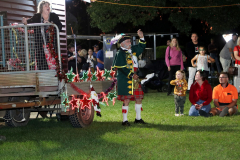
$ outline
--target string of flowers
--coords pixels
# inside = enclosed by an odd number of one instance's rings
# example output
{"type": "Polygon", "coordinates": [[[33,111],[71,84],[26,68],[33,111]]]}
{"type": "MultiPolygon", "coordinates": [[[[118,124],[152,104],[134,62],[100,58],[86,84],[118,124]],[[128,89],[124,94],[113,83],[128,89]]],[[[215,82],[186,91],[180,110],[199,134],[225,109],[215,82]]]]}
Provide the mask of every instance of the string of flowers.
{"type": "MultiPolygon", "coordinates": [[[[117,80],[118,79],[114,79],[112,84],[111,85],[104,93],[106,95],[113,89],[116,84],[117,80]]],[[[100,99],[104,97],[104,95],[100,93],[99,95],[98,93],[98,98],[100,99]]]]}
{"type": "MultiPolygon", "coordinates": [[[[103,95],[102,93],[98,94],[98,99],[103,98],[104,97],[104,94],[106,95],[113,89],[116,84],[117,80],[118,79],[114,79],[114,80],[109,88],[105,91],[103,95]]],[[[89,94],[85,92],[81,89],[77,87],[74,83],[70,83],[70,85],[74,90],[80,94],[87,95],[89,94]]]]}
{"type": "MultiPolygon", "coordinates": [[[[47,45],[48,50],[52,57],[54,57],[56,62],[56,71],[57,75],[56,75],[60,81],[64,80],[66,84],[68,80],[68,79],[63,69],[62,72],[60,68],[60,67],[58,54],[55,51],[54,46],[53,44],[55,32],[54,30],[54,26],[49,26],[48,30],[45,32],[49,32],[49,43],[47,45]]],[[[63,65],[63,60],[62,63],[63,65]]]]}

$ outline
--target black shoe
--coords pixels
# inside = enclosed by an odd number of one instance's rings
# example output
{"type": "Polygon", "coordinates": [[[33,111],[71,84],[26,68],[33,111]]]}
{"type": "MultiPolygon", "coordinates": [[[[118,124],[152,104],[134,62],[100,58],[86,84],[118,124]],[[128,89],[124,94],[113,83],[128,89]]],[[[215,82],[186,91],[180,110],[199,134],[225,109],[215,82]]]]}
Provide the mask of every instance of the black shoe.
{"type": "Polygon", "coordinates": [[[97,116],[101,117],[101,114],[98,110],[96,113],[97,116]]]}
{"type": "Polygon", "coordinates": [[[126,126],[130,126],[130,123],[127,121],[121,123],[123,124],[121,125],[126,126]]]}
{"type": "Polygon", "coordinates": [[[209,113],[209,117],[212,117],[214,115],[211,113],[209,113]]]}
{"type": "Polygon", "coordinates": [[[200,116],[209,117],[210,117],[210,114],[202,110],[199,110],[199,112],[200,116]]]}
{"type": "Polygon", "coordinates": [[[141,119],[139,120],[135,119],[134,123],[135,123],[148,124],[145,122],[141,119]]]}

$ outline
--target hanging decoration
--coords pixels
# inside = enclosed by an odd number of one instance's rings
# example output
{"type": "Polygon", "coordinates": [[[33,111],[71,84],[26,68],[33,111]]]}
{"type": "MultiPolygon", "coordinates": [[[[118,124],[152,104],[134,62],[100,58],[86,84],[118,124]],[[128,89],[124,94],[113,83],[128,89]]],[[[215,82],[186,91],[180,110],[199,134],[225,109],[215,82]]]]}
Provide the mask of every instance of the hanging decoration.
{"type": "Polygon", "coordinates": [[[109,92],[107,97],[108,99],[109,100],[113,102],[113,106],[115,103],[115,101],[117,97],[116,91],[114,92],[109,92]]]}
{"type": "MultiPolygon", "coordinates": [[[[52,57],[54,57],[56,62],[56,70],[55,68],[57,75],[56,74],[56,78],[57,76],[61,83],[62,80],[64,80],[66,84],[68,82],[68,78],[64,71],[61,71],[59,62],[59,58],[57,53],[55,51],[54,44],[53,46],[55,31],[54,32],[54,27],[55,26],[51,25],[46,32],[48,33],[48,32],[50,33],[48,46],[48,48],[47,46],[48,50],[52,57]]],[[[63,60],[62,58],[62,62],[63,64],[63,60]]]]}
{"type": "MultiPolygon", "coordinates": [[[[117,82],[117,79],[114,79],[113,83],[111,85],[104,93],[107,94],[113,89],[117,82]]],[[[99,99],[103,98],[103,96],[104,95],[100,94],[98,96],[99,99]]]]}
{"type": "Polygon", "coordinates": [[[117,97],[116,92],[117,91],[113,92],[109,92],[107,97],[110,101],[114,100],[112,99],[117,97]]]}
{"type": "Polygon", "coordinates": [[[87,77],[88,75],[87,82],[88,82],[92,80],[93,74],[91,72],[91,68],[89,68],[88,70],[87,77]]]}
{"type": "Polygon", "coordinates": [[[73,82],[80,82],[79,75],[78,74],[74,77],[73,82]]]}
{"type": "MultiPolygon", "coordinates": [[[[16,29],[20,32],[25,33],[25,29],[21,27],[19,27],[16,29]]],[[[32,30],[27,30],[29,34],[33,34],[34,32],[33,28],[32,30]]],[[[12,23],[11,26],[20,25],[17,23],[12,23]]]]}
{"type": "Polygon", "coordinates": [[[65,98],[64,98],[63,102],[60,104],[64,105],[64,109],[66,113],[66,109],[69,108],[69,101],[67,97],[65,98]]]}
{"type": "Polygon", "coordinates": [[[117,79],[113,79],[113,81],[110,87],[104,92],[102,92],[98,95],[94,89],[92,85],[90,85],[90,91],[91,92],[87,93],[81,89],[72,82],[90,81],[94,81],[96,78],[99,82],[100,81],[104,80],[103,75],[108,79],[109,79],[111,72],[113,78],[115,74],[114,72],[116,71],[109,71],[105,70],[105,74],[104,75],[104,71],[100,71],[97,67],[97,70],[93,75],[89,69],[88,72],[84,72],[82,77],[80,80],[78,75],[75,75],[72,71],[72,67],[69,73],[65,74],[72,89],[79,93],[80,95],[84,95],[85,96],[81,99],[77,99],[73,94],[70,103],[67,96],[65,93],[61,94],[64,100],[62,103],[65,107],[65,112],[67,107],[68,109],[70,104],[72,111],[76,108],[81,109],[85,109],[86,107],[91,110],[91,106],[93,106],[95,111],[96,111],[97,116],[101,116],[101,109],[99,104],[108,105],[109,107],[108,100],[112,100],[114,106],[115,103],[116,95],[116,92],[110,93],[109,93],[114,87],[116,85],[117,79]],[[99,100],[101,97],[103,101],[99,102],[99,100]]]}
{"type": "Polygon", "coordinates": [[[110,72],[112,72],[106,69],[105,70],[103,76],[104,78],[105,76],[105,80],[111,79],[110,78],[110,72]]]}
{"type": "MultiPolygon", "coordinates": [[[[188,9],[186,8],[192,9],[207,8],[220,8],[224,7],[239,6],[240,4],[230,4],[226,5],[210,6],[199,6],[193,7],[195,6],[179,7],[167,7],[151,6],[147,6],[139,5],[129,4],[117,3],[104,1],[96,0],[91,0],[92,1],[90,2],[95,2],[109,4],[123,6],[138,7],[146,8],[165,9],[181,9],[179,8],[188,9]]],[[[86,1],[90,1],[90,0],[84,0],[86,1]]]]}
{"type": "MultiPolygon", "coordinates": [[[[23,66],[26,64],[22,63],[18,56],[19,55],[15,52],[15,48],[13,47],[12,46],[12,51],[14,54],[16,58],[17,59],[11,58],[7,61],[9,61],[8,64],[12,67],[16,69],[18,69],[22,71],[24,71],[25,70],[23,66]]],[[[18,44],[18,35],[16,30],[14,29],[16,28],[12,28],[12,31],[15,37],[13,38],[15,38],[14,42],[15,42],[17,46],[18,44]]],[[[29,65],[31,66],[35,64],[35,62],[31,62],[29,65]]],[[[18,25],[18,23],[14,23],[10,25],[13,25],[11,26],[18,25]]],[[[30,62],[30,57],[31,57],[29,53],[29,60],[30,62]]],[[[22,30],[18,30],[21,28],[17,28],[17,30],[21,31],[22,30]]],[[[23,29],[22,27],[21,29],[23,29]]]]}
{"type": "Polygon", "coordinates": [[[104,71],[100,71],[98,67],[97,66],[97,71],[96,75],[97,77],[97,81],[103,81],[105,79],[103,77],[104,71]]]}
{"type": "Polygon", "coordinates": [[[88,78],[87,72],[83,72],[83,74],[82,78],[79,78],[83,81],[86,81],[88,78]]]}
{"type": "Polygon", "coordinates": [[[105,93],[103,92],[100,93],[104,96],[103,97],[102,102],[106,102],[107,106],[109,106],[108,101],[108,99],[105,93]]]}
{"type": "Polygon", "coordinates": [[[85,107],[89,109],[90,111],[91,109],[91,104],[92,100],[91,99],[87,99],[87,95],[84,95],[82,100],[81,98],[80,101],[80,105],[82,110],[86,109],[85,108],[85,107]]]}
{"type": "Polygon", "coordinates": [[[62,99],[68,98],[68,97],[64,91],[60,96],[64,98],[62,99]]]}
{"type": "Polygon", "coordinates": [[[111,68],[110,75],[112,77],[111,80],[115,79],[115,75],[116,71],[112,70],[112,66],[111,68]]]}
{"type": "Polygon", "coordinates": [[[96,81],[97,79],[96,72],[96,70],[92,76],[92,81],[96,81]]]}
{"type": "Polygon", "coordinates": [[[88,94],[81,89],[77,87],[74,83],[70,83],[70,86],[77,92],[81,95],[86,95],[88,94]]]}
{"type": "Polygon", "coordinates": [[[79,99],[75,99],[75,97],[76,96],[72,95],[72,100],[68,103],[71,104],[72,108],[72,110],[75,110],[75,108],[78,108],[78,112],[79,110],[79,99]]]}
{"type": "MultiPolygon", "coordinates": [[[[77,87],[74,83],[70,83],[70,86],[77,92],[82,95],[86,95],[88,94],[81,89],[77,87]]],[[[117,80],[115,79],[109,88],[104,92],[103,93],[107,94],[113,89],[116,84],[117,80]]],[[[98,99],[104,98],[103,97],[103,95],[102,94],[98,94],[98,99]]]]}
{"type": "Polygon", "coordinates": [[[69,72],[66,74],[68,79],[68,82],[73,82],[73,80],[75,76],[74,72],[73,74],[73,69],[71,68],[70,72],[69,72]]]}
{"type": "Polygon", "coordinates": [[[101,118],[101,108],[100,108],[98,96],[92,85],[90,85],[91,92],[91,96],[92,102],[94,109],[96,112],[97,116],[100,116],[101,118]]]}
{"type": "Polygon", "coordinates": [[[12,67],[16,69],[18,69],[22,71],[26,70],[21,66],[22,63],[20,59],[19,58],[13,59],[10,58],[8,61],[8,64],[12,67]]]}

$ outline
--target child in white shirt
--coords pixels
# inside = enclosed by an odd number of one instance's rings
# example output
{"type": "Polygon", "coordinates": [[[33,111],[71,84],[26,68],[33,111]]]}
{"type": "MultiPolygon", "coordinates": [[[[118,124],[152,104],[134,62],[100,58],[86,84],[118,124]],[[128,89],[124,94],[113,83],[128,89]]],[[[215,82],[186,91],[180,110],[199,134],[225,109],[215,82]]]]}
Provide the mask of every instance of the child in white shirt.
{"type": "Polygon", "coordinates": [[[94,64],[96,61],[96,57],[93,56],[93,50],[91,49],[88,50],[88,54],[87,61],[85,62],[89,63],[89,67],[91,68],[92,73],[94,73],[94,64]]]}
{"type": "Polygon", "coordinates": [[[201,70],[205,72],[207,76],[208,77],[210,69],[209,70],[208,63],[213,63],[216,61],[213,58],[206,54],[206,50],[204,46],[200,46],[199,49],[199,53],[201,54],[197,54],[191,61],[193,67],[197,67],[197,70],[201,70]],[[196,61],[195,65],[194,62],[194,61],[196,61]]]}

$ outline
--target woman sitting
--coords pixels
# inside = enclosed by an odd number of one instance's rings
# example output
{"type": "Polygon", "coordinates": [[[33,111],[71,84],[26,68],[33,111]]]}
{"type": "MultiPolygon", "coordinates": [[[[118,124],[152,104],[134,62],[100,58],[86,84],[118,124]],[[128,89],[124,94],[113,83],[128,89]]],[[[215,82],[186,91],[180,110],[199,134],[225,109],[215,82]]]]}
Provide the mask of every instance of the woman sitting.
{"type": "Polygon", "coordinates": [[[198,116],[200,115],[206,117],[210,115],[208,114],[211,108],[210,102],[212,101],[212,90],[211,86],[206,79],[207,79],[206,74],[205,72],[199,70],[198,72],[197,70],[195,77],[195,81],[191,86],[189,95],[189,99],[192,104],[192,105],[189,111],[189,116],[198,116]]]}

